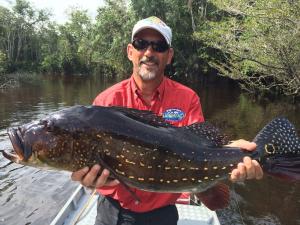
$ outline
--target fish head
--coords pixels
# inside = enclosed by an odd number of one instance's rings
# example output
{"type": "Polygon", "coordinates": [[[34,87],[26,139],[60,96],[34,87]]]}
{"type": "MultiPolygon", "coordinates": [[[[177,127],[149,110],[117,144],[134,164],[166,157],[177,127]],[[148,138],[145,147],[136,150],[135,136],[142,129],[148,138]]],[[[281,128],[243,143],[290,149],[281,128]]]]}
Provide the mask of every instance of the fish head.
{"type": "Polygon", "coordinates": [[[61,129],[61,127],[57,126],[59,120],[55,120],[51,117],[49,117],[44,119],[26,124],[18,127],[8,129],[8,134],[12,144],[13,148],[12,152],[3,152],[3,155],[10,160],[20,164],[32,166],[37,167],[56,167],[54,168],[63,167],[63,163],[67,163],[71,160],[70,157],[70,151],[68,151],[71,141],[68,134],[61,129]]]}

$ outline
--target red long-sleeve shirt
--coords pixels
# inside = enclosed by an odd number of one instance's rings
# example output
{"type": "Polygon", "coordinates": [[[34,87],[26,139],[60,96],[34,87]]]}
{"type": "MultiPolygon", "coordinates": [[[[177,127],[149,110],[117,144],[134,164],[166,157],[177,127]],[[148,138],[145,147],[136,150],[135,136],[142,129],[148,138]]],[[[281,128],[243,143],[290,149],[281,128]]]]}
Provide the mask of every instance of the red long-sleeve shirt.
{"type": "MultiPolygon", "coordinates": [[[[143,99],[138,88],[135,83],[133,76],[132,77],[114,85],[101,93],[94,100],[93,105],[108,106],[119,106],[144,110],[149,110],[162,117],[175,126],[185,126],[197,122],[203,122],[204,119],[199,98],[195,92],[189,88],[181,84],[164,77],[162,82],[157,89],[154,94],[150,105],[147,105],[143,99]]],[[[137,212],[145,212],[171,204],[174,204],[181,193],[160,193],[148,192],[132,188],[133,192],[138,196],[141,201],[139,204],[135,204],[135,200],[127,190],[120,184],[114,187],[104,187],[98,190],[101,194],[109,196],[119,201],[122,207],[137,212]]]]}

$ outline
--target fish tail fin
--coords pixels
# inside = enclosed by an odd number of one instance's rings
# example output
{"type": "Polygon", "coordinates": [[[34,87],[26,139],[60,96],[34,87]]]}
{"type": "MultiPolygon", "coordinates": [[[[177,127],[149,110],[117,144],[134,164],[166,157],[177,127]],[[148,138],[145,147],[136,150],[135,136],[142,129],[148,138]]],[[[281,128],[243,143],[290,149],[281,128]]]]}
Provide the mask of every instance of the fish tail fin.
{"type": "Polygon", "coordinates": [[[300,139],[293,124],[287,119],[283,117],[278,117],[273,120],[262,129],[257,135],[253,141],[257,144],[257,148],[258,160],[260,161],[264,171],[271,175],[283,178],[289,180],[300,180],[300,139]]]}

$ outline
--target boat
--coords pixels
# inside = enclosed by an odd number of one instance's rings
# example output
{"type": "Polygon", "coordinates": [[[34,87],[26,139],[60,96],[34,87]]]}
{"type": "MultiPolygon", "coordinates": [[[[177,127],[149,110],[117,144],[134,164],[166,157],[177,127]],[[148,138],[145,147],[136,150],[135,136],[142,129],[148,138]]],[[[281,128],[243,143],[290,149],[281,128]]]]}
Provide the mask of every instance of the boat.
{"type": "MultiPolygon", "coordinates": [[[[97,212],[97,203],[98,195],[96,191],[92,192],[88,189],[80,185],[79,185],[71,196],[56,216],[52,221],[50,225],[94,225],[95,220],[97,212]]],[[[203,204],[197,205],[186,204],[183,198],[183,201],[176,203],[179,215],[178,225],[221,225],[215,212],[208,209],[203,204]]]]}

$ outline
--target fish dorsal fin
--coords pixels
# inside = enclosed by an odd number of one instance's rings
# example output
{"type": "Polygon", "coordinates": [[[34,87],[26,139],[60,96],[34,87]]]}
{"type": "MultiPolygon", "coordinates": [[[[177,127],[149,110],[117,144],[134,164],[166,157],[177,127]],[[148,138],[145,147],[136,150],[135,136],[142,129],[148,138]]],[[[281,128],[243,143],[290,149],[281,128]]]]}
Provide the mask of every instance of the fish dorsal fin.
{"type": "Polygon", "coordinates": [[[197,123],[199,122],[183,127],[183,129],[194,134],[208,141],[212,146],[217,147],[219,147],[228,144],[229,141],[227,136],[225,135],[217,128],[210,123],[208,122],[197,123]]]}
{"type": "Polygon", "coordinates": [[[151,125],[157,127],[172,127],[172,125],[165,121],[162,117],[157,115],[150,111],[144,110],[139,110],[131,108],[117,107],[111,107],[113,108],[117,111],[121,112],[124,115],[137,121],[151,125]]]}

